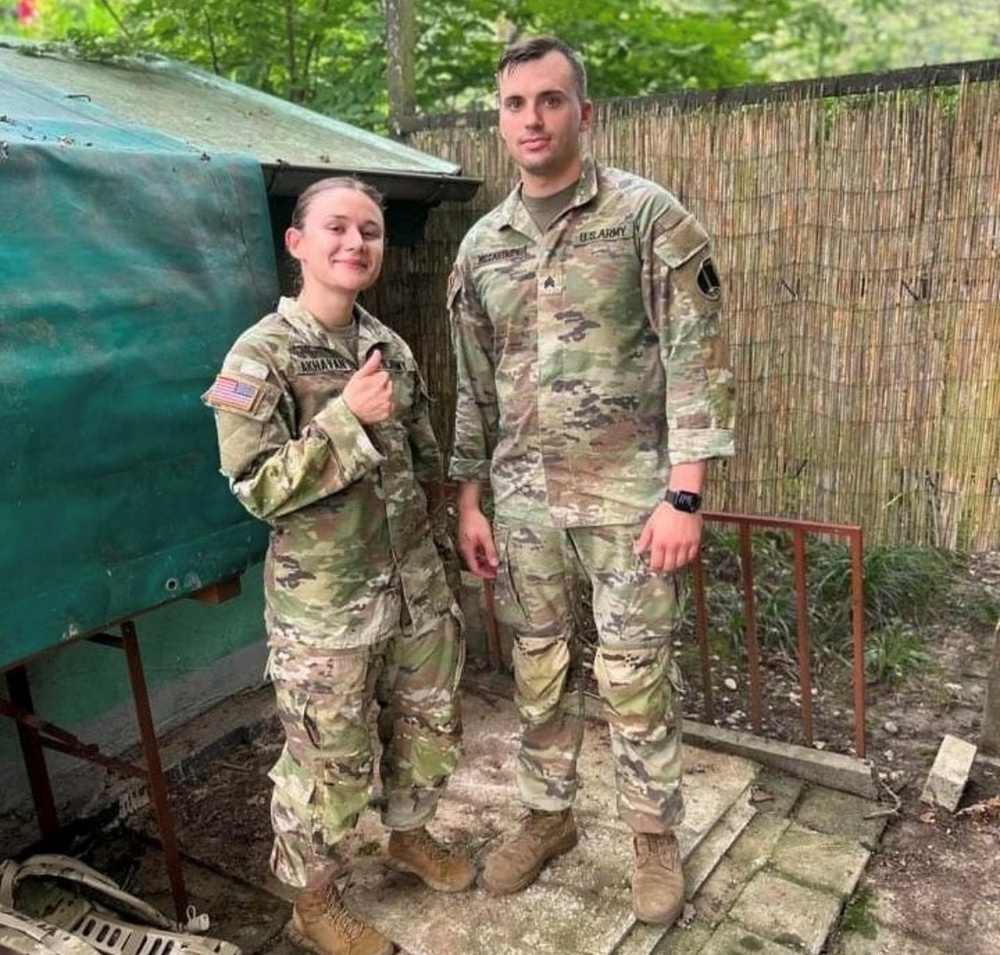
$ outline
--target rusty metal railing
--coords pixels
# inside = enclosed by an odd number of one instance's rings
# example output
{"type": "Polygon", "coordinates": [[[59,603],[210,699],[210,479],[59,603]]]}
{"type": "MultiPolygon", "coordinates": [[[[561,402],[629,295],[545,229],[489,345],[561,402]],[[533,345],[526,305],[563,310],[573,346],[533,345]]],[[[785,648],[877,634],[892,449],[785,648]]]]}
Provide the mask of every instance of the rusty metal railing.
{"type": "MultiPolygon", "coordinates": [[[[803,735],[810,746],[813,742],[813,712],[811,650],[808,621],[806,534],[846,538],[850,550],[851,584],[852,677],[854,704],[854,738],[856,755],[863,759],[866,754],[866,722],[864,640],[863,542],[861,526],[719,512],[705,512],[705,521],[736,525],[738,535],[748,676],[750,722],[754,732],[760,734],[762,727],[762,695],[760,658],[754,590],[752,528],[789,531],[792,537],[793,576],[796,611],[796,645],[803,735]]],[[[715,722],[711,659],[709,648],[705,572],[700,553],[691,567],[692,587],[695,604],[695,623],[698,639],[705,721],[715,722]]]]}

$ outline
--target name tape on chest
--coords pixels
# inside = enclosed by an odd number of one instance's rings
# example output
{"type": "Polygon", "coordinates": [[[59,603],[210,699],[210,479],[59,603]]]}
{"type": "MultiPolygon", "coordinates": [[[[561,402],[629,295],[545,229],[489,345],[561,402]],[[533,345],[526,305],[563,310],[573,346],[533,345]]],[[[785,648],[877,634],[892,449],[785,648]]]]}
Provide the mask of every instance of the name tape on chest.
{"type": "Polygon", "coordinates": [[[615,241],[627,239],[633,234],[629,224],[625,223],[619,225],[581,231],[575,236],[574,245],[584,245],[599,242],[615,241]]]}
{"type": "MultiPolygon", "coordinates": [[[[348,378],[359,370],[358,362],[340,356],[332,355],[323,357],[309,357],[293,359],[289,365],[289,373],[293,376],[318,376],[330,374],[348,378]]],[[[381,369],[391,372],[402,373],[408,370],[405,362],[399,360],[382,358],[381,369]]]]}
{"type": "Polygon", "coordinates": [[[484,266],[499,262],[506,263],[520,262],[527,258],[530,254],[530,250],[524,246],[501,249],[482,253],[477,256],[476,261],[476,266],[484,266]]]}

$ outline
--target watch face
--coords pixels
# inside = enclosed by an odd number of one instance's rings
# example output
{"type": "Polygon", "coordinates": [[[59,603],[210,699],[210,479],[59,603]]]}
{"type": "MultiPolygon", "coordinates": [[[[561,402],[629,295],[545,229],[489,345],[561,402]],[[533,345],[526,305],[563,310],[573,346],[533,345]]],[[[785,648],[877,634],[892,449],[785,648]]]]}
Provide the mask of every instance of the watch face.
{"type": "Polygon", "coordinates": [[[700,495],[686,491],[671,492],[668,499],[674,508],[680,511],[688,513],[696,513],[700,507],[701,501],[700,495]]]}

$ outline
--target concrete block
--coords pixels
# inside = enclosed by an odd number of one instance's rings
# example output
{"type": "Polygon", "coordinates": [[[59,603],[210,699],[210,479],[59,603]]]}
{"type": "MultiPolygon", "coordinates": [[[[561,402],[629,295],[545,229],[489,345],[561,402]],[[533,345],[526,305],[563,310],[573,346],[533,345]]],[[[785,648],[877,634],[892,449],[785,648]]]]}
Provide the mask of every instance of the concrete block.
{"type": "Polygon", "coordinates": [[[821,832],[852,839],[871,850],[875,848],[886,825],[888,817],[877,803],[842,792],[812,786],[803,794],[793,813],[795,820],[803,826],[821,832]]]}
{"type": "Polygon", "coordinates": [[[846,935],[840,945],[838,955],[947,955],[947,953],[922,941],[896,933],[880,925],[876,925],[872,936],[855,933],[846,935]]]}
{"type": "Polygon", "coordinates": [[[795,945],[787,947],[752,933],[732,922],[725,922],[718,928],[704,948],[700,951],[698,955],[798,955],[800,949],[795,945]]]}
{"type": "Polygon", "coordinates": [[[798,881],[829,890],[846,899],[853,893],[867,864],[870,853],[855,841],[839,836],[816,832],[797,825],[788,828],[775,848],[772,861],[776,869],[798,881]]]}
{"type": "MultiPolygon", "coordinates": [[[[696,923],[686,927],[677,927],[673,929],[660,939],[652,950],[652,955],[702,955],[704,948],[712,934],[712,927],[696,923]]],[[[633,955],[632,951],[623,947],[616,950],[614,955],[633,955]]]]}
{"type": "Polygon", "coordinates": [[[710,748],[748,758],[767,766],[819,785],[873,799],[877,798],[878,792],[873,766],[870,762],[841,754],[822,751],[768,739],[748,733],[716,727],[690,720],[684,720],[682,724],[684,740],[696,746],[710,748]]]}
{"type": "Polygon", "coordinates": [[[952,812],[956,810],[963,794],[976,754],[976,746],[951,735],[945,735],[925,784],[920,798],[923,802],[944,807],[952,812]]]}
{"type": "Polygon", "coordinates": [[[756,816],[743,832],[727,856],[734,865],[746,873],[747,879],[766,865],[770,858],[774,848],[790,824],[788,819],[782,816],[772,814],[768,815],[761,814],[756,816]]]}
{"type": "Polygon", "coordinates": [[[819,955],[840,914],[842,900],[837,896],[790,881],[773,872],[764,871],[755,876],[730,910],[730,918],[752,933],[777,944],[811,955],[819,955]]]}
{"type": "Polygon", "coordinates": [[[689,899],[693,897],[719,863],[727,854],[754,816],[755,810],[745,795],[733,803],[717,823],[704,836],[690,855],[685,858],[684,867],[687,895],[689,899]]]}
{"type": "Polygon", "coordinates": [[[744,890],[749,880],[746,872],[727,858],[721,861],[700,888],[693,901],[696,911],[698,924],[706,923],[714,928],[726,917],[736,900],[744,890]]]}

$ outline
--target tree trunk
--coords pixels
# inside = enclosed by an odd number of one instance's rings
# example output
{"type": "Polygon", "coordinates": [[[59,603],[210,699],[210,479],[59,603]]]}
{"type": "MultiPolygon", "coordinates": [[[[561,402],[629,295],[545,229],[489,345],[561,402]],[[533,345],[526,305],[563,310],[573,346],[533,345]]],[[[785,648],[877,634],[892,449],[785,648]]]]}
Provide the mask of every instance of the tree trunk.
{"type": "Polygon", "coordinates": [[[1000,756],[1000,622],[998,622],[990,669],[987,680],[985,709],[984,710],[980,748],[986,753],[1000,756]]]}
{"type": "Polygon", "coordinates": [[[415,115],[415,76],[414,69],[416,30],[415,0],[383,0],[386,29],[386,41],[388,58],[387,81],[389,114],[388,118],[390,134],[397,138],[402,138],[401,119],[415,115]]]}

